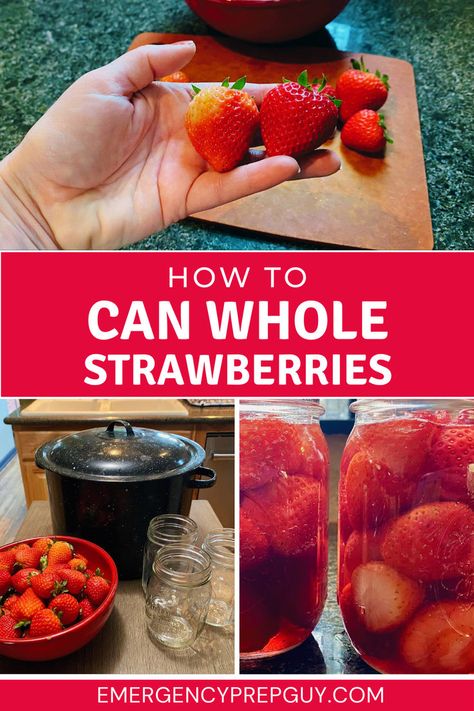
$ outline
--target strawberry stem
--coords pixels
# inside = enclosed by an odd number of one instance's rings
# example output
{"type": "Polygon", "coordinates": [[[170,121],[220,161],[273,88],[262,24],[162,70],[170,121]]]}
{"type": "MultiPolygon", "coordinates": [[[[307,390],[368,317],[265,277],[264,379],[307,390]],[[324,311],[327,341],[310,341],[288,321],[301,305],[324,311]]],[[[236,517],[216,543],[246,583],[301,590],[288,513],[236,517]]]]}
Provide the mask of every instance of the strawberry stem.
{"type": "Polygon", "coordinates": [[[192,83],[192,88],[195,93],[195,95],[199,94],[201,91],[201,89],[197,86],[193,84],[192,83]]]}
{"type": "Polygon", "coordinates": [[[395,143],[394,142],[390,135],[388,134],[387,129],[385,122],[385,118],[383,114],[379,114],[379,122],[378,120],[379,125],[383,130],[383,134],[385,139],[387,143],[391,144],[395,143]]]}

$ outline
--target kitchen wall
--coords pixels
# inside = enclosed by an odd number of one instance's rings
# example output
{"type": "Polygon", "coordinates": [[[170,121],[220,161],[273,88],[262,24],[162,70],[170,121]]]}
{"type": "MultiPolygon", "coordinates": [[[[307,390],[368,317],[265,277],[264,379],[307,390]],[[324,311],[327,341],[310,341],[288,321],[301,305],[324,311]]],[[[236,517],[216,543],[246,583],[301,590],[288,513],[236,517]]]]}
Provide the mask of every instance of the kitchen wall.
{"type": "Polygon", "coordinates": [[[14,443],[11,426],[4,424],[3,420],[12,408],[12,401],[8,401],[4,399],[0,399],[0,471],[5,465],[11,459],[15,452],[14,443]]]}

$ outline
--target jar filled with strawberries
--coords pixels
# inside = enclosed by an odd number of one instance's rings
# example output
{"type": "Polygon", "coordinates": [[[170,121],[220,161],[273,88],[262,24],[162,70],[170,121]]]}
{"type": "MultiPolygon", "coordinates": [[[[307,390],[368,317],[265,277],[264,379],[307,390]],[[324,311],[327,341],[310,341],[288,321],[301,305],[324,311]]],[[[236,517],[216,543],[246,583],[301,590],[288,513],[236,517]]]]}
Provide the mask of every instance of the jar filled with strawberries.
{"type": "Polygon", "coordinates": [[[474,401],[399,401],[361,400],[350,406],[355,413],[355,425],[342,457],[339,496],[339,603],[347,632],[355,648],[372,667],[384,673],[474,673],[474,401]]]}
{"type": "Polygon", "coordinates": [[[322,612],[327,590],[328,524],[328,449],[319,424],[324,409],[317,401],[299,400],[273,400],[269,401],[242,401],[240,408],[240,650],[242,660],[276,655],[297,646],[310,635],[322,612]]]}

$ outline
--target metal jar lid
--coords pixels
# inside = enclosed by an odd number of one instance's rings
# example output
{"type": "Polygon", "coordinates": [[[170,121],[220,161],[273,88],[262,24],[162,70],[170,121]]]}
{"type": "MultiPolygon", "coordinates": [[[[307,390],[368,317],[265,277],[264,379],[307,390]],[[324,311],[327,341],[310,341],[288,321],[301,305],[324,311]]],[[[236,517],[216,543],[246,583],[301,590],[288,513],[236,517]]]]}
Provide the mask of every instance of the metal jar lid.
{"type": "Polygon", "coordinates": [[[105,429],[101,428],[90,429],[62,437],[44,444],[36,451],[35,460],[38,467],[69,477],[84,480],[108,482],[136,482],[146,480],[163,479],[192,471],[201,465],[205,457],[204,449],[195,442],[182,436],[146,428],[133,428],[129,422],[122,420],[114,420],[105,429]]]}

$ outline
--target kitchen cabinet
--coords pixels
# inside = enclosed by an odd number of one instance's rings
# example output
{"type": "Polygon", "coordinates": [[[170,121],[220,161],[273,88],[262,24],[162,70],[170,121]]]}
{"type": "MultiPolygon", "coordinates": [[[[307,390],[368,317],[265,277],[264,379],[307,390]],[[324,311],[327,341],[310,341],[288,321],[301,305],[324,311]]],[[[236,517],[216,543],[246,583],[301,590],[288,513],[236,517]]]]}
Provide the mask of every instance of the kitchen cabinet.
{"type": "MultiPolygon", "coordinates": [[[[27,506],[35,500],[48,500],[48,494],[45,473],[35,465],[35,452],[39,446],[50,440],[89,428],[105,426],[113,419],[129,419],[134,426],[143,427],[165,431],[184,436],[197,441],[205,450],[208,435],[232,434],[234,430],[234,409],[228,406],[210,407],[198,407],[187,404],[186,401],[170,401],[176,405],[163,409],[162,402],[157,400],[158,405],[155,411],[152,406],[153,401],[147,400],[142,401],[142,411],[139,400],[130,401],[130,414],[124,409],[118,410],[114,401],[59,401],[58,411],[49,411],[40,405],[49,402],[36,400],[29,407],[16,410],[5,418],[5,423],[11,425],[17,450],[27,506]],[[108,408],[102,403],[109,403],[108,408]],[[85,402],[91,404],[87,408],[85,402]]],[[[232,481],[226,477],[229,482],[229,487],[225,486],[225,496],[233,502],[233,490],[232,481]]],[[[210,465],[219,473],[219,462],[211,458],[210,465]]],[[[127,400],[120,400],[120,408],[127,408],[127,400]]]]}

